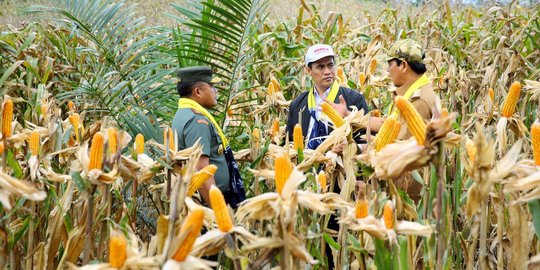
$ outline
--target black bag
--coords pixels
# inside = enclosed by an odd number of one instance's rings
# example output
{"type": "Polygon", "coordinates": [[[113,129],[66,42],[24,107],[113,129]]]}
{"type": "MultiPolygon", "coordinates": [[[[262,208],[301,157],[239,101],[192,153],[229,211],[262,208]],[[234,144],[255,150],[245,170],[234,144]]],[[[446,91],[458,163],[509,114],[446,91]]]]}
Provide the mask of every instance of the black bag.
{"type": "Polygon", "coordinates": [[[232,208],[236,209],[240,203],[246,199],[245,191],[242,179],[239,171],[238,166],[234,158],[234,155],[229,145],[224,152],[229,172],[229,189],[224,195],[226,202],[230,204],[232,208]]]}

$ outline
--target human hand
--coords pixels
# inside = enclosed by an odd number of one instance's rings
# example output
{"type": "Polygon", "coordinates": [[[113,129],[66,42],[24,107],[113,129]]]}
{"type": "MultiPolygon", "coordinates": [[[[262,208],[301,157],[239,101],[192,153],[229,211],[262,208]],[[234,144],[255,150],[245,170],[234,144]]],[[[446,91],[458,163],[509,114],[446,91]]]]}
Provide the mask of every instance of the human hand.
{"type": "Polygon", "coordinates": [[[346,145],[347,145],[346,141],[345,141],[338,144],[334,145],[331,150],[333,152],[339,155],[341,155],[345,146],[346,145]]]}
{"type": "Polygon", "coordinates": [[[346,101],[344,99],[342,95],[341,95],[337,98],[339,98],[339,103],[334,103],[334,102],[327,99],[324,101],[326,102],[334,108],[342,117],[346,117],[350,113],[347,107],[346,101]]]}

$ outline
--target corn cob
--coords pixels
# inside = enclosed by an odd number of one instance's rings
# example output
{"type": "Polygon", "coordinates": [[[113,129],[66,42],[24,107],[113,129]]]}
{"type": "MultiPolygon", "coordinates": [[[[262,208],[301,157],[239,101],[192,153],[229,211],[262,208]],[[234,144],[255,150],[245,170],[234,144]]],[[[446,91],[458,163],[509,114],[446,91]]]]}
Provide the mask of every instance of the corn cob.
{"type": "Polygon", "coordinates": [[[365,84],[366,78],[367,78],[365,73],[364,72],[360,72],[359,77],[359,82],[360,86],[363,86],[365,84]]]}
{"type": "Polygon", "coordinates": [[[510,88],[507,96],[502,106],[501,112],[503,117],[511,117],[514,113],[519,97],[521,89],[521,84],[517,81],[512,84],[510,88]]]}
{"type": "Polygon", "coordinates": [[[13,102],[11,99],[7,99],[4,103],[2,117],[2,132],[3,138],[7,138],[11,137],[12,133],[13,110],[13,102]]]}
{"type": "Polygon", "coordinates": [[[375,142],[375,151],[378,152],[382,149],[389,143],[390,143],[391,136],[393,132],[394,125],[396,121],[393,117],[390,117],[384,121],[381,127],[379,132],[376,137],[375,142]]]}
{"type": "Polygon", "coordinates": [[[302,130],[301,126],[297,123],[294,128],[293,133],[293,139],[294,149],[298,151],[299,150],[304,150],[304,139],[302,134],[302,130]]]}
{"type": "Polygon", "coordinates": [[[79,136],[80,118],[79,114],[77,113],[73,113],[73,114],[69,116],[69,121],[71,124],[75,133],[76,138],[77,142],[80,142],[79,136]]]}
{"type": "Polygon", "coordinates": [[[467,139],[465,144],[466,152],[470,162],[474,164],[477,152],[477,151],[476,147],[474,143],[471,139],[467,139]]]}
{"type": "Polygon", "coordinates": [[[389,199],[385,204],[383,210],[383,214],[384,222],[386,229],[390,229],[389,230],[394,228],[394,220],[393,205],[391,201],[389,199]]]}
{"type": "Polygon", "coordinates": [[[531,136],[533,152],[534,159],[537,166],[540,166],[540,124],[539,122],[535,122],[531,127],[531,136]]]}
{"type": "Polygon", "coordinates": [[[46,99],[42,99],[41,102],[41,113],[42,115],[46,115],[47,109],[48,111],[47,101],[46,99]]]}
{"type": "Polygon", "coordinates": [[[232,230],[233,226],[232,219],[223,195],[219,188],[214,185],[210,188],[209,194],[210,202],[211,206],[214,211],[217,225],[220,231],[227,233],[232,230]]]}
{"type": "Polygon", "coordinates": [[[441,118],[446,118],[447,116],[448,118],[449,112],[447,108],[442,108],[441,111],[441,115],[440,113],[441,118]]]}
{"type": "Polygon", "coordinates": [[[369,72],[370,76],[372,73],[373,75],[375,71],[377,66],[377,61],[374,57],[373,59],[371,59],[369,67],[370,67],[369,72]]]}
{"type": "Polygon", "coordinates": [[[280,84],[278,80],[273,76],[271,78],[271,83],[272,83],[274,87],[274,91],[277,92],[281,91],[280,90],[280,84]]]}
{"type": "Polygon", "coordinates": [[[343,67],[339,66],[341,67],[338,67],[337,72],[338,73],[336,73],[339,80],[339,83],[347,83],[347,79],[344,72],[343,67]]]}
{"type": "Polygon", "coordinates": [[[281,195],[282,190],[284,186],[292,171],[292,164],[291,164],[287,155],[283,155],[278,157],[275,159],[275,175],[276,189],[277,193],[281,195]]]}
{"type": "Polygon", "coordinates": [[[330,119],[336,127],[340,127],[344,125],[345,124],[345,120],[343,118],[331,105],[326,102],[323,102],[322,105],[322,112],[326,114],[330,119]]]}
{"type": "Polygon", "coordinates": [[[73,112],[77,109],[76,108],[73,102],[71,101],[69,101],[68,104],[68,110],[73,112]]]}
{"type": "Polygon", "coordinates": [[[0,142],[0,155],[4,153],[5,147],[3,142],[1,140],[0,142]]]}
{"type": "Polygon", "coordinates": [[[144,140],[144,136],[141,134],[137,134],[135,140],[135,146],[134,146],[136,154],[139,155],[139,154],[143,154],[145,149],[144,140]]]}
{"type": "Polygon", "coordinates": [[[399,109],[400,113],[407,123],[408,128],[417,141],[418,145],[424,145],[426,140],[425,141],[426,135],[426,125],[421,117],[412,104],[402,96],[397,96],[395,100],[396,107],[399,109]]]}
{"type": "Polygon", "coordinates": [[[176,142],[174,138],[174,134],[173,129],[169,127],[168,130],[169,146],[169,147],[171,151],[175,151],[176,146],[175,144],[176,142]]]}
{"type": "Polygon", "coordinates": [[[233,115],[234,114],[232,109],[230,107],[227,111],[227,115],[228,117],[232,117],[233,115]]]}
{"type": "Polygon", "coordinates": [[[389,143],[394,143],[397,139],[400,133],[401,127],[401,122],[398,120],[396,120],[395,124],[394,122],[394,127],[392,129],[392,133],[390,137],[389,143]]]}
{"type": "Polygon", "coordinates": [[[38,132],[35,131],[31,133],[29,140],[29,147],[31,155],[36,156],[38,155],[39,151],[40,140],[40,136],[38,132]]]}
{"type": "Polygon", "coordinates": [[[369,213],[367,200],[363,199],[358,199],[356,203],[355,214],[356,218],[358,219],[367,217],[369,213]]]}
{"type": "Polygon", "coordinates": [[[373,110],[369,113],[371,113],[371,116],[376,117],[381,117],[381,113],[380,110],[376,109],[374,110],[373,110]]]}
{"type": "Polygon", "coordinates": [[[111,266],[115,268],[122,268],[127,258],[127,241],[123,235],[120,234],[116,236],[111,236],[109,242],[109,262],[111,266]]]}
{"type": "Polygon", "coordinates": [[[321,191],[325,191],[327,187],[327,177],[324,171],[321,170],[318,175],[317,178],[317,180],[319,184],[321,191]]]}
{"type": "Polygon", "coordinates": [[[488,90],[488,95],[491,100],[491,101],[493,104],[495,100],[495,96],[494,89],[490,87],[488,90]]]}
{"type": "Polygon", "coordinates": [[[252,132],[252,137],[254,142],[259,142],[261,137],[260,129],[258,128],[254,128],[252,132]]]}
{"type": "Polygon", "coordinates": [[[201,208],[197,208],[192,211],[186,218],[183,223],[180,230],[180,235],[185,233],[187,234],[178,248],[172,258],[177,261],[181,262],[185,260],[188,256],[196,239],[200,232],[203,224],[204,214],[204,210],[201,208]]]}
{"type": "Polygon", "coordinates": [[[116,153],[117,151],[118,143],[117,132],[115,128],[113,127],[109,127],[107,130],[108,138],[108,142],[109,154],[112,155],[116,153]]]}
{"type": "Polygon", "coordinates": [[[275,86],[273,82],[270,82],[268,85],[267,91],[268,91],[269,96],[273,96],[274,95],[276,91],[275,90],[275,86]]]}
{"type": "Polygon", "coordinates": [[[104,139],[104,135],[100,132],[98,132],[93,136],[92,143],[90,150],[90,161],[88,166],[88,170],[96,169],[100,170],[102,169],[103,157],[104,139]]]}
{"type": "Polygon", "coordinates": [[[277,118],[275,118],[272,124],[271,135],[273,137],[277,136],[279,132],[279,119],[277,118]]]}
{"type": "Polygon", "coordinates": [[[202,169],[194,174],[191,178],[188,189],[187,193],[187,197],[188,196],[192,197],[196,190],[197,190],[205,183],[215,174],[217,170],[217,166],[216,166],[212,164],[206,166],[202,169]]]}

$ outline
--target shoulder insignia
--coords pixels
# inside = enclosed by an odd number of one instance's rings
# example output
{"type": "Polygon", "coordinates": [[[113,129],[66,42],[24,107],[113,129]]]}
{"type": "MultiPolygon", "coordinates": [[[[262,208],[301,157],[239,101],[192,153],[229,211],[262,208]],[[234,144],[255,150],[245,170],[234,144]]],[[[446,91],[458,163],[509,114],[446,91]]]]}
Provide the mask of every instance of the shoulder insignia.
{"type": "Polygon", "coordinates": [[[415,91],[414,91],[411,97],[412,98],[420,98],[421,96],[421,90],[417,90],[415,91]]]}
{"type": "Polygon", "coordinates": [[[197,123],[200,124],[204,124],[208,126],[209,125],[208,121],[207,121],[203,119],[197,119],[197,123]]]}

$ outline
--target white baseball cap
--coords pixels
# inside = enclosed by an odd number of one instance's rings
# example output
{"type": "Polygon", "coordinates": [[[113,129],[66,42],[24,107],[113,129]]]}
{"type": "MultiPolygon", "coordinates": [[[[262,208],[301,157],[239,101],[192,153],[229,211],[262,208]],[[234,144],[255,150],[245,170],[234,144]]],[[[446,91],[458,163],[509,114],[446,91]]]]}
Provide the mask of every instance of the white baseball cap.
{"type": "Polygon", "coordinates": [[[334,52],[331,46],[324,44],[317,44],[308,48],[307,52],[305,56],[305,64],[308,65],[308,64],[316,61],[325,57],[332,56],[336,57],[337,56],[334,52]]]}

